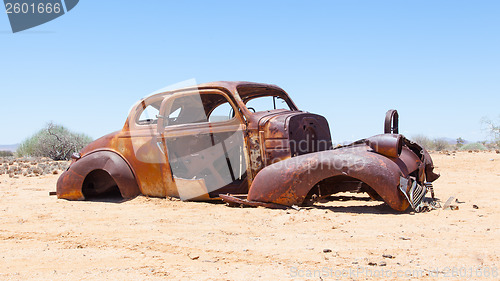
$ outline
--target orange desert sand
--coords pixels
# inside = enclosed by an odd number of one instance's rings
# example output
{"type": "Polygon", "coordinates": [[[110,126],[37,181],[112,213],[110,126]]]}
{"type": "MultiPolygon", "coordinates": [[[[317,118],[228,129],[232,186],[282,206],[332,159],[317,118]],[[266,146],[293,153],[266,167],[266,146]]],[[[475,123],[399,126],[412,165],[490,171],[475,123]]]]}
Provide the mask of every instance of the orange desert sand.
{"type": "Polygon", "coordinates": [[[451,196],[457,197],[459,210],[436,210],[425,213],[395,212],[382,202],[370,201],[366,194],[343,193],[334,196],[337,200],[297,210],[276,210],[261,208],[230,208],[221,203],[199,203],[140,196],[126,202],[84,201],[76,202],[60,200],[48,193],[54,191],[58,175],[11,178],[5,174],[0,176],[0,280],[38,279],[43,280],[232,280],[334,280],[369,279],[373,277],[388,279],[439,279],[452,275],[476,279],[480,277],[490,280],[499,279],[500,229],[500,155],[493,152],[466,153],[458,152],[448,154],[432,153],[436,169],[442,176],[434,184],[436,195],[443,203],[451,196]]]}

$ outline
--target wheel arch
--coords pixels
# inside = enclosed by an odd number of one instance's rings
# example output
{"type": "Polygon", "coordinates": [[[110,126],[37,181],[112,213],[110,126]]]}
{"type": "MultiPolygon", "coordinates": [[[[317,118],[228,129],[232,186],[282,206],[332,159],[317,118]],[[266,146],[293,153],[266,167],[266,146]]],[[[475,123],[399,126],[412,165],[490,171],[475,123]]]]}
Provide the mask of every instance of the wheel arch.
{"type": "Polygon", "coordinates": [[[366,192],[373,200],[382,201],[383,200],[376,190],[369,185],[361,179],[360,179],[342,174],[338,175],[335,175],[321,180],[315,184],[313,186],[309,191],[305,199],[304,203],[307,203],[308,200],[313,201],[315,196],[318,198],[322,198],[341,192],[366,192]]]}
{"type": "Polygon", "coordinates": [[[399,211],[403,211],[410,205],[398,188],[402,173],[398,165],[392,160],[382,155],[369,150],[366,145],[350,147],[308,154],[291,158],[268,166],[260,171],[255,178],[249,190],[248,200],[274,203],[284,205],[301,205],[313,187],[322,180],[339,176],[346,176],[357,179],[370,187],[392,208],[399,211]]]}
{"type": "Polygon", "coordinates": [[[83,192],[83,184],[88,176],[95,171],[101,170],[107,173],[116,184],[123,198],[132,198],[140,194],[140,190],[135,176],[131,167],[122,156],[115,152],[107,150],[99,150],[87,154],[75,162],[62,174],[57,183],[57,194],[58,198],[74,200],[84,200],[85,196],[83,192]]]}

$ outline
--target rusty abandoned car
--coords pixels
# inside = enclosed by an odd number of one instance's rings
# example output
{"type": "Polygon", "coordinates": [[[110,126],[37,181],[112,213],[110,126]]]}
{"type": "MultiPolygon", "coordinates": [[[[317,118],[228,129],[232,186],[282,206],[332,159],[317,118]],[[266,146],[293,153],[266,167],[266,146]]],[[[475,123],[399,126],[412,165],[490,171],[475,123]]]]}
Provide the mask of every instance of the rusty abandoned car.
{"type": "Polygon", "coordinates": [[[431,183],[438,178],[429,155],[423,147],[398,134],[398,114],[394,109],[387,112],[384,134],[357,141],[349,145],[333,147],[328,122],[324,117],[299,110],[286,92],[277,86],[246,82],[214,82],[152,95],[139,101],[131,110],[122,130],[100,137],[74,156],[70,166],[57,181],[57,197],[71,200],[82,200],[114,193],[126,199],[140,194],[158,197],[177,197],[183,200],[204,201],[213,199],[224,200],[229,204],[274,207],[306,205],[335,193],[349,191],[366,192],[372,199],[385,201],[393,210],[403,211],[410,207],[418,212],[427,191],[433,192],[431,183]]]}

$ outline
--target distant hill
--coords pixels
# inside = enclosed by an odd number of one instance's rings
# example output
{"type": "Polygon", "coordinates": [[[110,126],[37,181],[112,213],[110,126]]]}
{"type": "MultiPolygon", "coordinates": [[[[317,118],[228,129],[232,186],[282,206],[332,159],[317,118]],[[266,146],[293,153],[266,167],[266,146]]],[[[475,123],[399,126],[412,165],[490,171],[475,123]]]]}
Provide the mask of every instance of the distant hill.
{"type": "Polygon", "coordinates": [[[14,144],[10,145],[0,145],[0,151],[10,151],[15,152],[17,149],[19,145],[20,144],[14,144]]]}

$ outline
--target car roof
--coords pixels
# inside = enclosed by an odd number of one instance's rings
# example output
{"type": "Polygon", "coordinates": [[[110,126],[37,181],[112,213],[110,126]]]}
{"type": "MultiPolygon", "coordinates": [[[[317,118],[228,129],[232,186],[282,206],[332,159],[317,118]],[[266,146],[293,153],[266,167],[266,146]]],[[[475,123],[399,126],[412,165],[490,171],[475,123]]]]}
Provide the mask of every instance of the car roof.
{"type": "Polygon", "coordinates": [[[271,84],[259,83],[244,81],[217,81],[213,82],[203,83],[193,86],[183,87],[166,91],[159,92],[145,98],[142,100],[146,99],[173,94],[173,93],[181,90],[198,89],[227,89],[232,96],[235,93],[237,88],[242,87],[268,88],[271,88],[280,91],[285,92],[281,88],[275,85],[271,84]]]}

